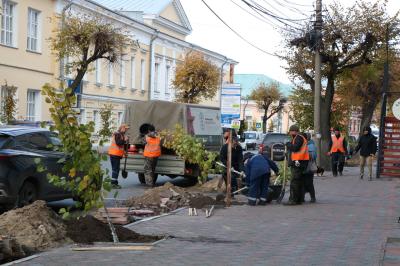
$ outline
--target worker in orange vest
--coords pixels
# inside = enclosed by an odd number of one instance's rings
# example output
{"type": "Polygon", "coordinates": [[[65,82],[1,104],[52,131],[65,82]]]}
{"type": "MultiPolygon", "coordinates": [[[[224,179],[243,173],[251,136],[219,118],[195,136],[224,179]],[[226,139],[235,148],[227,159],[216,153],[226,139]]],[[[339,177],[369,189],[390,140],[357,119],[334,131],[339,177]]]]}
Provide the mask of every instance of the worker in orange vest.
{"type": "Polygon", "coordinates": [[[300,130],[297,125],[292,125],[289,130],[289,134],[292,138],[292,141],[286,143],[287,150],[289,151],[289,165],[291,168],[290,196],[288,202],[283,205],[298,205],[302,203],[303,197],[304,184],[307,166],[310,158],[309,156],[307,139],[299,132],[300,130]]]}
{"type": "Polygon", "coordinates": [[[328,155],[331,156],[331,159],[332,173],[335,178],[338,174],[341,176],[343,175],[343,170],[345,162],[345,157],[347,153],[347,142],[344,136],[340,133],[340,129],[337,127],[335,128],[334,129],[334,134],[335,135],[331,136],[331,140],[329,144],[329,150],[328,155]]]}
{"type": "Polygon", "coordinates": [[[146,134],[145,138],[145,142],[146,142],[143,155],[145,156],[144,169],[145,181],[147,186],[154,186],[156,182],[157,176],[155,173],[155,169],[157,164],[158,159],[161,155],[161,140],[155,129],[153,125],[149,130],[148,134],[146,134]]]}
{"type": "Polygon", "coordinates": [[[127,145],[129,141],[129,137],[126,134],[127,129],[130,127],[126,124],[121,124],[117,132],[113,133],[110,146],[108,150],[108,155],[109,153],[112,169],[112,177],[111,182],[113,189],[117,189],[121,188],[118,183],[118,178],[120,170],[120,162],[122,158],[126,155],[126,151],[127,145]]]}

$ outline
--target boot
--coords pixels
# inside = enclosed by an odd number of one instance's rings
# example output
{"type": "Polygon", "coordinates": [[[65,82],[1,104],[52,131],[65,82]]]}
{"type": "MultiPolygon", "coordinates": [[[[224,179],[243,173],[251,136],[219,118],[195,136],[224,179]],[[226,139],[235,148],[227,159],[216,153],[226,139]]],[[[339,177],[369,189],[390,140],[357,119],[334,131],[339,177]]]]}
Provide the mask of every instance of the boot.
{"type": "Polygon", "coordinates": [[[288,206],[300,205],[302,203],[297,203],[293,201],[290,201],[283,203],[283,205],[288,206]]]}
{"type": "Polygon", "coordinates": [[[252,200],[248,200],[248,205],[251,206],[255,206],[256,205],[256,201],[252,200]]]}
{"type": "Polygon", "coordinates": [[[316,203],[316,198],[311,198],[310,203],[316,203]]]}
{"type": "Polygon", "coordinates": [[[268,203],[266,202],[268,201],[260,200],[258,204],[258,205],[263,206],[264,206],[268,203]]]}
{"type": "Polygon", "coordinates": [[[363,179],[363,174],[361,174],[360,177],[360,179],[363,179]]]}

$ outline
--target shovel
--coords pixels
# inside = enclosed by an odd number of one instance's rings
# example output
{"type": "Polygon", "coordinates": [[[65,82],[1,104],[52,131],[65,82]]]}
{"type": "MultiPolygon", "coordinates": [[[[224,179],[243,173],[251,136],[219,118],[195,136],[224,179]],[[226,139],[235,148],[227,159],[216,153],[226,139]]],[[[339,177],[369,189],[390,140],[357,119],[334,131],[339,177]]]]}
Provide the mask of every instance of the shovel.
{"type": "Polygon", "coordinates": [[[122,176],[125,180],[127,178],[128,174],[127,170],[126,172],[126,167],[128,154],[126,154],[124,163],[124,167],[122,171],[122,176]]]}

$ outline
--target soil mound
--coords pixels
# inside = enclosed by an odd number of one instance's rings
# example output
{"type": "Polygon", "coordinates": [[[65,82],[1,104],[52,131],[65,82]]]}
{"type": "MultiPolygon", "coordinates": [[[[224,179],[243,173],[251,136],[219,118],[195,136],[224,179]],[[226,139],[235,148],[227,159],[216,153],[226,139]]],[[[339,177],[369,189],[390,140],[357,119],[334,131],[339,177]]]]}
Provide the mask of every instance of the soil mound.
{"type": "Polygon", "coordinates": [[[219,205],[223,206],[225,205],[224,198],[221,199],[223,200],[216,200],[208,196],[205,196],[200,194],[198,195],[197,195],[192,198],[191,199],[189,204],[191,208],[201,209],[204,208],[208,208],[213,205],[219,205]]]}
{"type": "Polygon", "coordinates": [[[45,201],[37,201],[32,204],[25,207],[9,211],[1,215],[0,216],[0,230],[1,234],[14,238],[28,253],[40,251],[59,246],[70,241],[66,236],[66,227],[63,222],[63,221],[54,211],[47,207],[45,201]]]}
{"type": "Polygon", "coordinates": [[[174,210],[180,207],[187,206],[192,195],[182,188],[175,186],[168,182],[162,186],[146,190],[142,196],[130,198],[125,204],[130,207],[141,208],[148,208],[154,210],[156,214],[157,214],[174,210]]]}
{"type": "MultiPolygon", "coordinates": [[[[67,228],[67,236],[75,242],[87,244],[95,242],[113,242],[111,231],[108,225],[102,222],[90,215],[77,219],[73,219],[65,221],[67,228]]],[[[115,229],[120,242],[153,242],[162,238],[159,236],[141,235],[133,231],[128,229],[121,226],[116,225],[115,229]]]]}
{"type": "Polygon", "coordinates": [[[193,190],[203,192],[225,192],[225,183],[223,182],[222,181],[220,189],[218,186],[220,179],[220,177],[216,177],[212,179],[201,185],[198,185],[193,188],[193,190]]]}

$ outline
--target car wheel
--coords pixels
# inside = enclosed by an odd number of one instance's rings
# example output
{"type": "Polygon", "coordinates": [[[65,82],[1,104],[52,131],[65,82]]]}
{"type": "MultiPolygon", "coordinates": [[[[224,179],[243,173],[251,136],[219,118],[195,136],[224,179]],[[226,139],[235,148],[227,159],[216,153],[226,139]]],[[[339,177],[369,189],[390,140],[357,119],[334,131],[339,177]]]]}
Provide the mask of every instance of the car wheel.
{"type": "Polygon", "coordinates": [[[36,186],[32,183],[28,181],[26,181],[20,190],[18,200],[18,207],[22,207],[28,205],[32,203],[38,199],[38,194],[36,186]]]}
{"type": "Polygon", "coordinates": [[[139,181],[141,184],[145,184],[146,182],[145,183],[145,178],[144,173],[138,173],[138,177],[139,181]]]}

